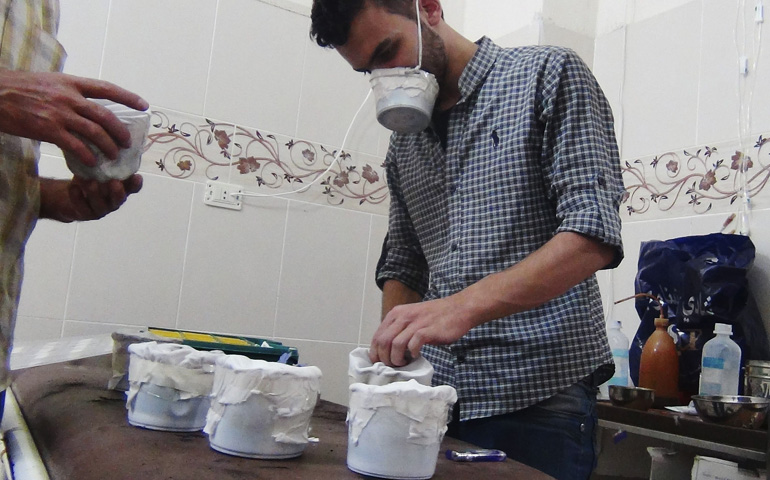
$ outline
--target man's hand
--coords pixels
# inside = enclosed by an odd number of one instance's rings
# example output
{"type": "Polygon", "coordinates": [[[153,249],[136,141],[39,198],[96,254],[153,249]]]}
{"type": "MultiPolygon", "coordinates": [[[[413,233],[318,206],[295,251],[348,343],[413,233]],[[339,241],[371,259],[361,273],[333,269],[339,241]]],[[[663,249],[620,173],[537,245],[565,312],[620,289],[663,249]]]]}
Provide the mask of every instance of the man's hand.
{"type": "Polygon", "coordinates": [[[136,94],[105,81],[84,78],[58,73],[37,73],[13,71],[0,69],[0,131],[13,135],[56,144],[63,150],[73,153],[87,166],[94,166],[96,161],[93,152],[84,144],[84,140],[96,145],[108,158],[115,159],[120,148],[130,147],[130,132],[107,108],[89,100],[91,98],[112,100],[138,110],[146,110],[149,104],[136,94]]]}
{"type": "Polygon", "coordinates": [[[469,317],[463,306],[457,303],[458,296],[452,296],[420,303],[412,303],[395,306],[387,313],[373,337],[369,352],[372,363],[379,361],[392,366],[405,366],[409,357],[416,358],[424,344],[445,345],[455,342],[468,332],[475,325],[469,321],[469,317]]]}
{"type": "Polygon", "coordinates": [[[71,180],[41,179],[40,193],[41,197],[40,217],[52,219],[64,222],[96,220],[116,210],[124,203],[128,196],[139,191],[142,186],[142,176],[134,175],[123,181],[113,180],[103,183],[76,177],[71,180]]]}
{"type": "MultiPolygon", "coordinates": [[[[383,291],[383,308],[392,308],[385,316],[372,341],[370,349],[371,362],[379,361],[392,366],[406,365],[405,352],[409,351],[414,358],[418,355],[421,347],[426,344],[443,345],[455,342],[472,328],[489,321],[534,308],[562,294],[611,262],[615,256],[616,248],[589,237],[573,232],[560,232],[540,248],[518,263],[502,271],[490,275],[448,297],[415,304],[394,305],[401,301],[411,301],[408,296],[403,296],[403,287],[396,288],[394,294],[389,291],[387,282],[383,291]]],[[[395,281],[394,288],[400,285],[395,281]]]]}

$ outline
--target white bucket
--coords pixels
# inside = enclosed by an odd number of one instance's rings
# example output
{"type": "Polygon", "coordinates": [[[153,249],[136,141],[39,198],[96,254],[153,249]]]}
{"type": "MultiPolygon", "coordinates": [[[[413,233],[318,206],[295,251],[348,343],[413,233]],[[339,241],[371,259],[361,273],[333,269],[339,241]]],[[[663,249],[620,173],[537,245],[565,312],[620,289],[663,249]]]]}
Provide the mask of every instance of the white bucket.
{"type": "Polygon", "coordinates": [[[425,71],[412,68],[399,67],[386,69],[377,69],[371,72],[370,85],[375,95],[377,119],[385,127],[396,132],[409,133],[416,133],[421,131],[429,125],[439,88],[435,76],[425,71]]]}
{"type": "Polygon", "coordinates": [[[208,434],[211,448],[220,452],[241,457],[268,459],[282,459],[300,456],[307,445],[311,417],[320,393],[321,370],[314,366],[302,367],[251,359],[238,355],[229,355],[217,361],[214,383],[212,403],[208,413],[204,432],[208,434]]]}
{"type": "Polygon", "coordinates": [[[445,433],[450,409],[457,399],[455,388],[448,386],[428,387],[411,380],[407,382],[397,382],[382,386],[359,384],[350,385],[350,405],[347,418],[348,434],[347,466],[350,470],[363,475],[393,479],[429,479],[434,475],[441,442],[445,433]]]}
{"type": "Polygon", "coordinates": [[[129,424],[154,430],[177,431],[197,431],[203,428],[210,401],[209,397],[214,379],[214,364],[217,358],[225,355],[221,352],[202,352],[185,345],[165,343],[147,342],[129,345],[128,349],[130,356],[128,379],[129,383],[126,403],[129,424]]]}
{"type": "Polygon", "coordinates": [[[369,348],[359,347],[349,353],[349,368],[348,372],[349,384],[360,383],[371,385],[384,385],[398,381],[414,380],[423,385],[430,386],[434,370],[432,366],[424,357],[420,356],[408,364],[402,367],[391,367],[381,362],[372,363],[369,357],[369,348]]]}
{"type": "Polygon", "coordinates": [[[94,145],[88,142],[86,144],[96,157],[97,162],[95,166],[91,167],[84,165],[75,155],[67,151],[63,151],[67,166],[74,174],[87,179],[94,179],[100,182],[105,182],[111,179],[124,180],[128,178],[139,170],[141,163],[141,157],[150,126],[150,112],[135,110],[121,104],[102,99],[90,99],[108,109],[129,129],[131,138],[129,147],[120,149],[115,160],[110,160],[94,145]]]}

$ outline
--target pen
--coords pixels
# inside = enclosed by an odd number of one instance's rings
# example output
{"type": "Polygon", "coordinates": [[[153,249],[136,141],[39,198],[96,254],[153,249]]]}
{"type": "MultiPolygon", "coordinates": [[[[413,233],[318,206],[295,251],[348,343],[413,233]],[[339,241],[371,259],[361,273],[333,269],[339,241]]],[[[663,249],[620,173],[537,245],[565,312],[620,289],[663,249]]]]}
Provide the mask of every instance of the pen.
{"type": "Polygon", "coordinates": [[[506,459],[506,453],[500,450],[484,449],[477,450],[470,450],[464,451],[446,450],[446,457],[450,460],[464,462],[480,462],[503,461],[506,459]]]}

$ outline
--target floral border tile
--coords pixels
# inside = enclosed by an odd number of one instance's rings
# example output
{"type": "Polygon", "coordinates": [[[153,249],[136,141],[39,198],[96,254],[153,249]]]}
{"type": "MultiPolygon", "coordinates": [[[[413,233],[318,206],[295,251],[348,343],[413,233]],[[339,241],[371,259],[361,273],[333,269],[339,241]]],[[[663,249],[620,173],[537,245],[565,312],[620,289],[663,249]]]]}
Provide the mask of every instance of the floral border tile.
{"type": "Polygon", "coordinates": [[[212,122],[197,116],[170,111],[152,110],[150,130],[144,148],[141,171],[174,178],[190,180],[202,183],[219,178],[222,172],[230,167],[229,139],[236,129],[233,124],[212,122]]]}
{"type": "Polygon", "coordinates": [[[764,188],[770,178],[770,139],[761,134],[744,155],[737,142],[691,148],[677,152],[670,152],[634,160],[626,160],[622,166],[625,194],[621,206],[626,221],[647,220],[658,218],[684,217],[708,213],[735,212],[741,203],[744,179],[753,208],[770,206],[770,198],[764,188]]]}
{"type": "Polygon", "coordinates": [[[304,140],[281,136],[248,127],[213,121],[205,118],[192,118],[183,114],[153,110],[150,130],[143,157],[143,170],[182,179],[204,182],[208,180],[220,180],[243,185],[245,194],[273,196],[278,195],[291,199],[387,215],[389,199],[382,158],[364,154],[336,150],[330,147],[304,140]]]}

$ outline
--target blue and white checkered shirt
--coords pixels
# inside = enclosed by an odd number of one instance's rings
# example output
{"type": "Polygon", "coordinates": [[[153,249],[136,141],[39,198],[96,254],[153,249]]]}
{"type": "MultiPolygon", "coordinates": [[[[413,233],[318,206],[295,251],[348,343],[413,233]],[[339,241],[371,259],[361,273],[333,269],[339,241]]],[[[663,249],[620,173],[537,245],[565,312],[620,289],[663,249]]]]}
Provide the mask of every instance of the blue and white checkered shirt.
{"type": "MultiPolygon", "coordinates": [[[[622,259],[621,222],[618,211],[623,189],[611,110],[593,75],[576,54],[567,48],[549,47],[501,48],[485,37],[458,81],[462,97],[449,113],[445,147],[432,127],[416,134],[393,134],[386,161],[391,200],[387,254],[377,276],[378,282],[395,278],[423,295],[425,300],[447,297],[488,276],[516,264],[560,232],[578,232],[617,248],[613,267],[622,259]]],[[[534,309],[482,324],[450,346],[425,346],[421,352],[435,367],[434,384],[448,384],[457,388],[461,420],[494,416],[525,408],[551,396],[613,361],[605,332],[601,298],[594,275],[562,295],[534,309]]]]}

